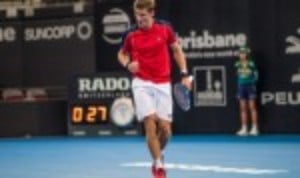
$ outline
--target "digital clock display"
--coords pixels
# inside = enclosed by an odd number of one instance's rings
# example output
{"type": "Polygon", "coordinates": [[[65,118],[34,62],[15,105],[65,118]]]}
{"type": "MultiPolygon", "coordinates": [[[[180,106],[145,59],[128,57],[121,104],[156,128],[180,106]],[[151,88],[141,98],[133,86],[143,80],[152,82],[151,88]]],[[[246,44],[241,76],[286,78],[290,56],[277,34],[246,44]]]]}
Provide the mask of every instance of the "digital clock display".
{"type": "Polygon", "coordinates": [[[99,124],[108,123],[109,119],[109,114],[108,107],[105,105],[100,105],[90,104],[92,105],[86,104],[83,104],[79,105],[75,105],[71,106],[70,110],[71,118],[70,116],[72,124],[99,124]]]}

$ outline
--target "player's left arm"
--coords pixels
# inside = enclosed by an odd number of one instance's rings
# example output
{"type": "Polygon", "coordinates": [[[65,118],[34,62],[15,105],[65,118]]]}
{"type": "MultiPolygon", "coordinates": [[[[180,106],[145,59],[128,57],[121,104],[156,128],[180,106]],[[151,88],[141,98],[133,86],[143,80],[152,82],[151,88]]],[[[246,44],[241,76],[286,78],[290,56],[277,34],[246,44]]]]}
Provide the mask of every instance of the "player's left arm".
{"type": "Polygon", "coordinates": [[[256,83],[257,82],[259,77],[259,75],[257,67],[255,63],[253,62],[255,61],[251,61],[251,65],[254,75],[256,83]]]}
{"type": "Polygon", "coordinates": [[[191,85],[192,82],[191,81],[189,78],[187,66],[186,58],[182,48],[179,44],[178,41],[176,41],[170,45],[174,58],[180,70],[182,78],[182,84],[186,86],[187,88],[191,89],[192,86],[191,85]]]}

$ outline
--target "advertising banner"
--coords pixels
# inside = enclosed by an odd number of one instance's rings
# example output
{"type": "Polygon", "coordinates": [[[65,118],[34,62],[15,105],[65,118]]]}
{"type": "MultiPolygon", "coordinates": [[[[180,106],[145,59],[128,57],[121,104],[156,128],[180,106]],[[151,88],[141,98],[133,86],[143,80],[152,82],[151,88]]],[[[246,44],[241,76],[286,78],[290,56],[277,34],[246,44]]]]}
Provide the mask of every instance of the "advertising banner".
{"type": "Polygon", "coordinates": [[[95,136],[100,135],[100,136],[123,135],[136,135],[141,134],[135,116],[134,104],[132,99],[131,88],[131,79],[127,74],[121,73],[97,73],[99,74],[81,75],[74,77],[69,86],[68,123],[68,131],[70,135],[79,136],[95,136]]]}
{"type": "Polygon", "coordinates": [[[243,46],[249,43],[249,24],[250,26],[249,7],[247,1],[230,1],[204,0],[200,1],[196,0],[191,0],[187,1],[173,1],[170,10],[171,21],[177,34],[181,45],[186,55],[190,73],[194,76],[195,81],[192,93],[193,95],[193,106],[191,111],[184,113],[179,110],[175,109],[175,131],[181,133],[214,132],[231,132],[238,127],[238,115],[236,95],[236,74],[234,64],[238,57],[238,49],[243,46]]]}
{"type": "Polygon", "coordinates": [[[22,59],[23,59],[22,55],[20,55],[22,52],[22,23],[18,22],[0,22],[0,88],[3,87],[8,87],[21,86],[23,77],[22,74],[22,59]]]}
{"type": "Polygon", "coordinates": [[[79,17],[77,18],[54,19],[50,20],[37,20],[27,21],[23,26],[23,36],[24,78],[24,84],[29,86],[36,85],[65,86],[69,78],[74,75],[80,73],[92,72],[95,71],[95,57],[94,34],[94,26],[93,17],[79,17]]]}

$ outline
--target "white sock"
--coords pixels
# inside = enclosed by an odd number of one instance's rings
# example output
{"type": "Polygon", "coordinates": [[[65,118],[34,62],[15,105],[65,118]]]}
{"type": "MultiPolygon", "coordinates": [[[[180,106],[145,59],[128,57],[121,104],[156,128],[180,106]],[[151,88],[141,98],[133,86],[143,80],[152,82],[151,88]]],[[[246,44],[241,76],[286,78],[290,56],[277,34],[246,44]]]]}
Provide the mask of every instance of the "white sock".
{"type": "Polygon", "coordinates": [[[162,159],[158,159],[154,161],[154,164],[157,169],[159,168],[163,168],[163,164],[161,160],[162,159]]]}
{"type": "Polygon", "coordinates": [[[246,131],[247,130],[247,126],[246,125],[242,125],[241,130],[245,130],[246,131]]]}
{"type": "Polygon", "coordinates": [[[252,125],[252,129],[256,129],[257,131],[257,126],[258,125],[254,124],[252,125]]]}

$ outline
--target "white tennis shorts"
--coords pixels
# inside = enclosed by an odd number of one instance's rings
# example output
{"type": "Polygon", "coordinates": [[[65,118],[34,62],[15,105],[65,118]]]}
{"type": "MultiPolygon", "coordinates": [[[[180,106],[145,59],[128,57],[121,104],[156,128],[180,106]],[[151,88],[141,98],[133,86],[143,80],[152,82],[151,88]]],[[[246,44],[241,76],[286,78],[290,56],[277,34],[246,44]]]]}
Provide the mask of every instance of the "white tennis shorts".
{"type": "Polygon", "coordinates": [[[157,84],[150,81],[146,81],[139,78],[134,78],[132,82],[132,88],[134,99],[136,111],[136,114],[139,122],[142,122],[145,118],[147,116],[154,114],[158,117],[158,119],[164,120],[172,122],[173,104],[171,90],[171,84],[169,83],[157,84]]]}

